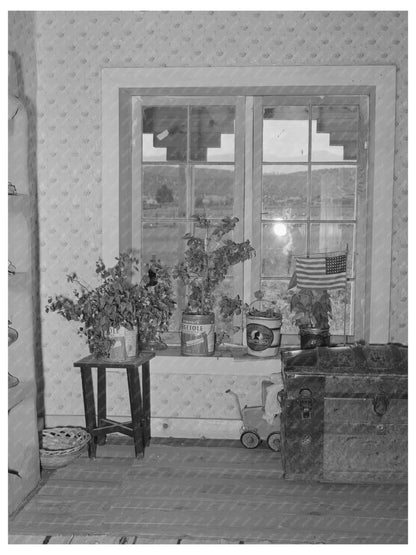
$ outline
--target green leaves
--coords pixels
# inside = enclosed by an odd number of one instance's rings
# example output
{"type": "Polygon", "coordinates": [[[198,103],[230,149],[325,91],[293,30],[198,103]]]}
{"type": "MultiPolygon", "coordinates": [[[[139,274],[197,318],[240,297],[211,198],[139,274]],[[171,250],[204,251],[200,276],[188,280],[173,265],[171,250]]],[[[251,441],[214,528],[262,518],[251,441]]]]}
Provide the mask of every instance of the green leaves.
{"type": "MultiPolygon", "coordinates": [[[[188,233],[183,237],[186,242],[187,248],[184,254],[184,260],[178,263],[173,270],[173,277],[181,280],[188,288],[187,311],[199,314],[208,314],[212,312],[216,300],[214,293],[217,287],[227,276],[230,267],[246,260],[255,255],[255,251],[248,240],[238,243],[230,239],[223,239],[224,235],[232,231],[235,227],[239,220],[235,217],[226,217],[217,222],[195,214],[193,218],[196,227],[206,230],[204,238],[188,233]]],[[[226,310],[227,314],[231,309],[230,304],[226,310]]]]}
{"type": "Polygon", "coordinates": [[[161,329],[167,329],[167,323],[172,315],[174,306],[173,293],[170,275],[166,268],[160,263],[156,264],[156,273],[158,273],[158,283],[156,287],[149,291],[143,284],[132,283],[131,278],[133,272],[137,269],[138,259],[129,253],[121,253],[114,267],[108,269],[100,258],[96,263],[96,273],[101,277],[101,283],[95,288],[88,287],[80,281],[75,272],[67,276],[69,282],[73,282],[82,289],[74,291],[75,300],[62,295],[48,296],[48,303],[45,308],[45,312],[56,312],[69,321],[80,321],[82,325],[78,329],[78,333],[86,336],[92,352],[97,356],[108,356],[111,346],[111,340],[107,337],[110,327],[118,328],[123,325],[129,329],[138,324],[139,332],[147,336],[154,335],[161,329]]]}
{"type": "Polygon", "coordinates": [[[291,312],[295,312],[294,319],[294,323],[299,326],[310,326],[325,329],[329,329],[329,318],[332,318],[332,309],[330,296],[326,290],[300,289],[298,292],[294,293],[291,299],[290,308],[291,312]]]}

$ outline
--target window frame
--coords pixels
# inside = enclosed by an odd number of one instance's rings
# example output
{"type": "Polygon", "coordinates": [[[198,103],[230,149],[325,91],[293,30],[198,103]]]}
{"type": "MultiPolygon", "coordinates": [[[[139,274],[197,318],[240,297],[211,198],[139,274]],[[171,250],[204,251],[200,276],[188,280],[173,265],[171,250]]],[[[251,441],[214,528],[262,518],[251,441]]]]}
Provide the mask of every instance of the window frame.
{"type": "MultiPolygon", "coordinates": [[[[295,66],[291,67],[258,66],[254,67],[154,68],[103,68],[102,73],[102,126],[103,234],[102,253],[104,261],[112,263],[120,250],[128,245],[129,237],[119,233],[120,214],[129,219],[133,230],[134,220],[131,215],[137,212],[131,189],[131,124],[132,120],[131,95],[198,95],[225,94],[229,95],[272,94],[283,95],[310,94],[366,94],[370,95],[369,188],[368,240],[366,256],[365,297],[361,302],[363,321],[363,338],[370,342],[388,342],[390,327],[391,251],[394,155],[396,66],[295,66]]],[[[246,210],[252,201],[252,187],[245,187],[245,226],[253,225],[253,215],[246,210]]],[[[244,294],[250,293],[251,287],[249,272],[244,272],[244,294]]],[[[253,107],[246,105],[246,117],[250,117],[253,107]]],[[[249,178],[249,169],[246,168],[246,184],[249,178]]],[[[251,139],[246,133],[246,142],[251,139]]]]}
{"type": "MultiPolygon", "coordinates": [[[[190,216],[170,218],[163,221],[175,221],[184,225],[184,231],[189,234],[194,232],[194,225],[191,218],[193,201],[191,187],[193,167],[202,166],[234,166],[233,209],[231,216],[238,217],[241,223],[233,232],[233,239],[238,242],[244,241],[244,152],[245,148],[244,139],[244,122],[245,98],[239,95],[227,96],[182,95],[170,96],[132,95],[132,136],[131,151],[132,159],[131,178],[133,183],[131,194],[136,197],[137,214],[140,215],[135,219],[135,225],[130,236],[128,227],[132,225],[130,218],[123,221],[122,237],[130,239],[119,250],[125,250],[130,248],[137,249],[140,253],[144,252],[142,230],[142,224],[153,221],[144,215],[142,209],[142,198],[140,194],[143,176],[143,168],[147,166],[160,166],[172,165],[183,166],[186,172],[187,200],[186,212],[190,216]],[[189,154],[190,144],[188,144],[187,160],[182,161],[147,161],[142,159],[142,110],[147,107],[160,106],[166,107],[175,106],[235,106],[234,160],[229,162],[191,160],[189,154]]],[[[231,269],[233,280],[233,295],[243,296],[244,269],[241,264],[231,269]]],[[[177,309],[182,312],[185,307],[185,299],[180,297],[177,301],[177,309]]],[[[232,337],[233,341],[242,343],[242,334],[240,330],[232,337]]],[[[172,337],[177,334],[179,343],[179,329],[167,332],[167,337],[172,337]]],[[[236,326],[241,326],[241,317],[234,322],[236,326]]],[[[179,292],[184,290],[179,285],[179,292]]],[[[142,268],[142,260],[139,267],[142,268]]]]}
{"type": "MultiPolygon", "coordinates": [[[[253,150],[255,158],[253,184],[262,183],[263,176],[262,172],[263,166],[285,165],[290,164],[294,165],[305,166],[308,172],[315,166],[351,166],[357,168],[354,218],[343,218],[333,223],[354,223],[356,227],[354,244],[349,245],[349,257],[351,257],[352,271],[349,281],[353,288],[351,313],[354,324],[354,334],[347,334],[349,340],[363,337],[363,322],[361,318],[361,308],[357,300],[365,297],[365,268],[357,264],[357,259],[364,256],[366,249],[366,241],[368,221],[366,217],[367,207],[368,170],[369,112],[369,95],[336,95],[332,94],[312,95],[300,95],[258,96],[254,97],[254,146],[253,150]],[[262,124],[264,120],[263,113],[264,108],[278,106],[307,106],[314,106],[333,106],[356,105],[358,109],[357,159],[353,161],[313,161],[311,154],[311,137],[309,137],[308,156],[305,161],[293,163],[285,162],[264,161],[262,154],[263,131],[262,124]],[[360,246],[358,246],[358,236],[362,237],[360,246]]],[[[262,186],[255,190],[253,205],[253,212],[256,216],[253,220],[253,242],[257,247],[261,252],[263,241],[262,224],[267,220],[271,222],[273,218],[263,218],[262,207],[262,186]]],[[[274,279],[261,276],[261,257],[257,256],[253,261],[251,269],[253,283],[260,283],[262,279],[274,279]]],[[[308,236],[312,226],[318,219],[309,217],[304,220],[298,220],[309,229],[308,236]]],[[[283,333],[282,342],[293,345],[294,333],[283,333]]],[[[336,335],[331,332],[334,342],[342,341],[346,336],[340,334],[336,335]]],[[[310,254],[308,241],[307,252],[298,254],[310,254]]],[[[311,177],[308,178],[311,186],[311,177]]]]}

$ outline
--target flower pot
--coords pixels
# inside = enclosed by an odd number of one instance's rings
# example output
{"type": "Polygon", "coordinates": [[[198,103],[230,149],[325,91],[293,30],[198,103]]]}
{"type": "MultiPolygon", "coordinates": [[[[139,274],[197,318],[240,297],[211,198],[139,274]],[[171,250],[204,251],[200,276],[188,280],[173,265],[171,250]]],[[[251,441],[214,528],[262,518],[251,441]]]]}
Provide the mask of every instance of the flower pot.
{"type": "Polygon", "coordinates": [[[215,326],[215,315],[212,313],[208,315],[202,315],[183,313],[182,317],[181,334],[181,354],[187,356],[212,356],[215,350],[214,330],[215,326]]]}
{"type": "Polygon", "coordinates": [[[254,316],[247,315],[246,334],[248,353],[258,357],[267,357],[276,356],[279,349],[281,336],[280,331],[282,323],[281,318],[254,316]]]}
{"type": "Polygon", "coordinates": [[[300,345],[301,349],[312,349],[321,346],[330,346],[330,334],[328,329],[324,329],[312,327],[300,327],[299,331],[300,339],[300,345]]]}
{"type": "Polygon", "coordinates": [[[109,338],[113,340],[108,359],[111,360],[123,360],[127,358],[131,358],[137,356],[137,326],[130,330],[122,326],[119,328],[110,328],[109,338]]]}

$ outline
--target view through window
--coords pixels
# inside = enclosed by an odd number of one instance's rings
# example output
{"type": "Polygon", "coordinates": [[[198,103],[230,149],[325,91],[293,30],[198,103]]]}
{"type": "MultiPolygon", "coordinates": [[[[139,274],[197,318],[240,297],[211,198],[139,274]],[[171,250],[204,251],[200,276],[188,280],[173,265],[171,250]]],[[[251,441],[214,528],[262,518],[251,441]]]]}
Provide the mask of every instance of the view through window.
{"type": "MultiPolygon", "coordinates": [[[[358,252],[362,261],[365,253],[366,143],[367,131],[366,96],[279,97],[273,96],[251,97],[254,117],[247,118],[246,103],[249,97],[137,97],[139,120],[133,122],[133,147],[137,150],[134,187],[139,187],[141,202],[139,221],[141,253],[143,262],[156,258],[171,266],[180,260],[186,245],[182,238],[192,227],[192,214],[203,214],[216,220],[229,215],[241,218],[235,239],[250,238],[258,254],[252,262],[251,296],[246,302],[253,300],[253,292],[260,288],[265,291],[266,297],[277,301],[283,313],[283,333],[297,335],[297,329],[292,325],[289,310],[287,287],[294,270],[296,256],[348,251],[347,291],[331,291],[334,315],[330,333],[354,335],[355,296],[363,294],[364,284],[357,281],[356,262],[358,252]],[[245,188],[251,188],[252,205],[244,204],[245,188]]],[[[243,296],[242,273],[226,278],[222,289],[229,294],[243,296]]],[[[178,308],[171,322],[172,332],[178,332],[184,291],[178,290],[178,308]]]]}

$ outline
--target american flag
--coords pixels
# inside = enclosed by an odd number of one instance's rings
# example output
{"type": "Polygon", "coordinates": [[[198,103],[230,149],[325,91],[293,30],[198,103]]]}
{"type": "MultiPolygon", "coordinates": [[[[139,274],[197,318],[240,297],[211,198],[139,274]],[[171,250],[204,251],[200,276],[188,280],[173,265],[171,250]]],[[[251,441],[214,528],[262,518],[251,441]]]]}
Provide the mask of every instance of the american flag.
{"type": "Polygon", "coordinates": [[[310,257],[312,258],[302,257],[296,259],[296,279],[298,287],[304,288],[327,289],[337,289],[346,287],[346,254],[336,256],[332,256],[310,257]]]}

